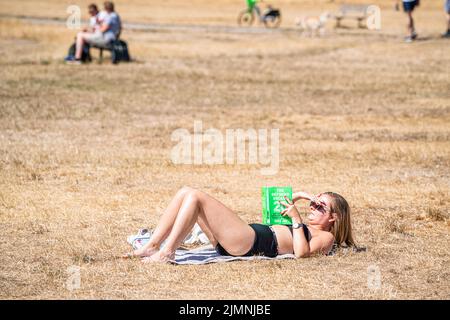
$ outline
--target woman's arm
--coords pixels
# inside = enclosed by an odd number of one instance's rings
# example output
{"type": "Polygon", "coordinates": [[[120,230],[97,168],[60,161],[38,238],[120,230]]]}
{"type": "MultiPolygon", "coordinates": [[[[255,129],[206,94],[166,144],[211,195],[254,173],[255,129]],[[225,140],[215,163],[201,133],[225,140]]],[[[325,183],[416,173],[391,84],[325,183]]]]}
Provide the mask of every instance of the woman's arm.
{"type": "Polygon", "coordinates": [[[305,192],[301,191],[299,192],[297,192],[293,193],[292,198],[293,196],[293,201],[294,203],[298,201],[299,200],[311,200],[312,195],[309,194],[305,192]]]}
{"type": "MultiPolygon", "coordinates": [[[[310,255],[311,251],[309,242],[306,238],[302,227],[297,229],[293,229],[293,244],[294,254],[296,258],[306,257],[310,255]]],[[[280,203],[286,208],[280,214],[285,215],[291,217],[293,223],[297,223],[302,224],[302,219],[293,201],[292,202],[285,196],[286,203],[282,202],[280,203]]]]}
{"type": "Polygon", "coordinates": [[[306,192],[301,191],[299,192],[293,193],[293,198],[292,202],[294,203],[300,200],[306,200],[314,202],[317,204],[323,204],[323,203],[318,197],[322,194],[317,195],[313,195],[306,192]]]}
{"type": "MultiPolygon", "coordinates": [[[[297,229],[293,229],[293,242],[294,254],[296,258],[305,258],[316,253],[327,254],[331,249],[334,242],[334,237],[331,233],[327,232],[322,232],[315,236],[308,242],[302,227],[297,229]]],[[[302,223],[302,219],[299,217],[301,219],[295,218],[291,219],[296,223],[302,223]]]]}
{"type": "MultiPolygon", "coordinates": [[[[310,245],[304,233],[303,228],[304,227],[301,227],[297,229],[293,229],[293,242],[294,254],[296,258],[303,258],[307,257],[311,254],[311,250],[310,245]]],[[[299,214],[296,216],[292,217],[293,224],[294,223],[302,223],[302,220],[299,214]]]]}
{"type": "MultiPolygon", "coordinates": [[[[297,229],[293,229],[293,244],[294,254],[296,258],[304,258],[308,257],[313,254],[319,252],[324,254],[328,253],[332,246],[334,242],[334,237],[331,233],[327,232],[322,232],[315,236],[308,242],[302,227],[297,229]]],[[[293,223],[303,223],[300,215],[296,207],[293,202],[289,202],[287,198],[285,198],[288,203],[282,203],[286,209],[282,211],[281,215],[287,215],[292,218],[293,223]]]]}
{"type": "Polygon", "coordinates": [[[316,196],[303,191],[298,191],[300,192],[293,193],[293,201],[294,203],[299,200],[305,200],[312,201],[316,202],[320,200],[316,196]]]}

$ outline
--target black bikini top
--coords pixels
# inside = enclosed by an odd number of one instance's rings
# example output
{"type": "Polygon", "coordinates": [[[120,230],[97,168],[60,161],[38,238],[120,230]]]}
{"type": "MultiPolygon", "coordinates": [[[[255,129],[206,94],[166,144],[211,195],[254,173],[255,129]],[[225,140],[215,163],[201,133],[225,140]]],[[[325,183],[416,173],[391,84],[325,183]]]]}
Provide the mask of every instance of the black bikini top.
{"type": "MultiPolygon", "coordinates": [[[[306,238],[308,242],[310,241],[312,237],[311,233],[308,228],[307,225],[306,225],[302,223],[302,228],[306,238]]],[[[293,230],[292,225],[287,225],[287,226],[293,235],[293,230]]]]}

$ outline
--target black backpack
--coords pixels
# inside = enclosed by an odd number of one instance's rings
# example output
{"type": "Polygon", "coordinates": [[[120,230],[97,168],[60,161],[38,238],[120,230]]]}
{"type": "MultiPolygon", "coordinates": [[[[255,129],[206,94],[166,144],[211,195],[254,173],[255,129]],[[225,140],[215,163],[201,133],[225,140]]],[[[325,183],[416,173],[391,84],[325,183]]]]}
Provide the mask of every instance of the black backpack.
{"type": "Polygon", "coordinates": [[[124,41],[119,39],[112,42],[111,46],[111,55],[112,63],[116,64],[117,63],[121,61],[128,62],[131,60],[128,49],[127,43],[124,41]]]}
{"type": "MultiPolygon", "coordinates": [[[[82,62],[91,62],[92,60],[90,53],[90,48],[88,44],[83,45],[83,49],[81,59],[82,62]]],[[[68,56],[75,57],[76,48],[76,44],[74,42],[70,47],[68,51],[68,56]]]]}

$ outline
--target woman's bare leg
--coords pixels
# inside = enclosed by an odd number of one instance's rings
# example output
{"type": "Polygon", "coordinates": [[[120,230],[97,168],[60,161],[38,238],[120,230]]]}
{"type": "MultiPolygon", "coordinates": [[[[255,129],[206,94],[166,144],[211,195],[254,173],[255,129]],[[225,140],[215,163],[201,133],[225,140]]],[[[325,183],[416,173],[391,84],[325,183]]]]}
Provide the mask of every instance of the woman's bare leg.
{"type": "Polygon", "coordinates": [[[161,244],[167,237],[169,235],[181,206],[184,198],[186,194],[187,194],[194,189],[188,187],[184,187],[179,190],[171,201],[166,209],[162,215],[151,237],[149,242],[141,248],[133,252],[133,255],[138,256],[149,256],[158,251],[161,244]]]}
{"type": "Polygon", "coordinates": [[[175,251],[192,228],[197,221],[211,233],[212,237],[222,245],[230,254],[237,255],[242,255],[250,250],[254,242],[255,234],[252,228],[242,220],[231,210],[217,200],[203,192],[196,190],[191,190],[185,196],[171,231],[167,239],[165,246],[157,253],[146,259],[146,261],[166,261],[174,258],[175,251]]]}
{"type": "Polygon", "coordinates": [[[80,59],[81,59],[83,47],[84,45],[84,35],[87,34],[83,32],[79,32],[77,35],[76,40],[76,49],[75,58],[79,60],[80,59]]]}

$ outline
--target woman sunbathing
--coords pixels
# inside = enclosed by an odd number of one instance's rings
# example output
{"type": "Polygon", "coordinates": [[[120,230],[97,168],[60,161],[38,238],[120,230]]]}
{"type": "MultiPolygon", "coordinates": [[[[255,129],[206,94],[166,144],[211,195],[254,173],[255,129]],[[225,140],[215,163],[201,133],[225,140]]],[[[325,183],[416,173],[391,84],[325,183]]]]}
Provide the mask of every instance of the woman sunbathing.
{"type": "Polygon", "coordinates": [[[126,256],[144,257],[144,262],[167,262],[175,258],[175,251],[197,222],[219,254],[224,255],[240,256],[263,255],[270,257],[284,254],[293,253],[296,258],[304,258],[316,253],[328,254],[332,248],[334,244],[341,245],[354,246],[352,235],[350,216],[350,208],[346,200],[336,193],[328,192],[314,196],[304,192],[294,193],[292,201],[286,199],[282,204],[285,208],[282,214],[291,217],[293,222],[291,226],[279,225],[268,226],[260,224],[247,224],[237,216],[234,212],[219,201],[204,192],[188,187],[184,187],[178,191],[163,214],[147,245],[126,256]],[[308,216],[308,226],[304,223],[294,203],[300,200],[310,200],[310,212],[308,216]],[[160,249],[160,244],[166,239],[165,245],[160,249]]]}

